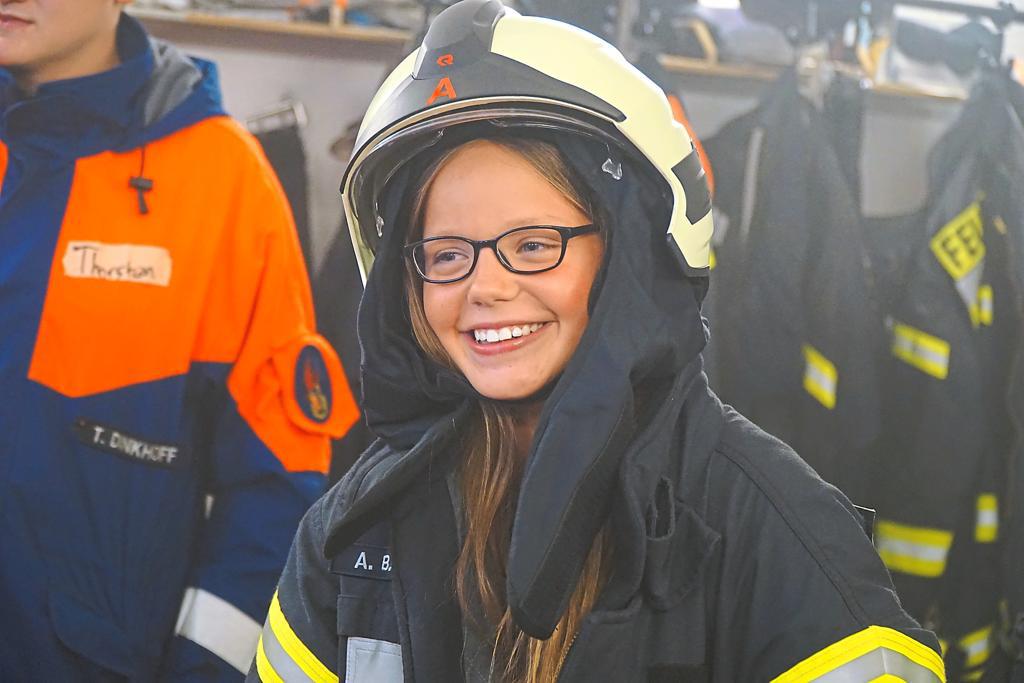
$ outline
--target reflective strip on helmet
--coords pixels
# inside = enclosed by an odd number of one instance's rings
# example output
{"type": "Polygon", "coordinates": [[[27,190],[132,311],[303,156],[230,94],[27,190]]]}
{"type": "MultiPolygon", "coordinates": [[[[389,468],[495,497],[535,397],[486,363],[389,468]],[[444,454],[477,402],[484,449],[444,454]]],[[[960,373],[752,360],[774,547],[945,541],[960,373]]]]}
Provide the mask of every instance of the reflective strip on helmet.
{"type": "Polygon", "coordinates": [[[996,494],[980,494],[977,500],[977,514],[975,532],[975,540],[979,543],[990,543],[997,540],[999,523],[998,516],[998,503],[996,494]]]}
{"type": "Polygon", "coordinates": [[[175,633],[194,642],[217,656],[242,673],[248,673],[261,631],[259,623],[230,603],[211,593],[199,588],[188,588],[185,592],[176,626],[175,633]]]}
{"type": "Polygon", "coordinates": [[[946,379],[948,372],[950,353],[950,346],[948,342],[923,331],[902,323],[895,323],[893,327],[893,335],[892,352],[894,356],[914,367],[938,379],[946,379]]]}
{"type": "Polygon", "coordinates": [[[986,250],[982,236],[983,228],[980,204],[976,200],[935,234],[930,243],[931,249],[938,261],[954,281],[959,281],[980,265],[985,256],[986,250]]]}
{"type": "Polygon", "coordinates": [[[958,641],[957,646],[965,653],[965,667],[970,668],[979,666],[985,663],[991,655],[992,647],[993,626],[989,626],[973,632],[967,635],[958,641]]]}
{"type": "Polygon", "coordinates": [[[320,661],[299,638],[290,626],[281,609],[277,593],[275,592],[257,650],[257,671],[263,681],[283,681],[287,683],[339,683],[339,677],[320,661]]]}
{"type": "Polygon", "coordinates": [[[773,683],[841,683],[851,681],[902,681],[906,683],[944,683],[945,677],[943,662],[938,654],[923,644],[904,634],[888,627],[871,626],[819,651],[773,680],[773,683]]]}
{"type": "Polygon", "coordinates": [[[879,520],[876,527],[875,543],[879,556],[890,570],[923,577],[933,578],[944,574],[948,553],[953,541],[953,533],[949,531],[905,525],[886,520],[879,520]]]}
{"type": "Polygon", "coordinates": [[[993,324],[994,312],[994,293],[991,285],[982,285],[978,290],[976,303],[969,307],[969,311],[973,327],[981,325],[991,326],[993,324]]]}
{"type": "Polygon", "coordinates": [[[836,397],[838,374],[835,366],[832,362],[813,347],[805,344],[803,350],[806,365],[803,381],[803,386],[806,391],[828,409],[834,409],[836,402],[836,397]]]}

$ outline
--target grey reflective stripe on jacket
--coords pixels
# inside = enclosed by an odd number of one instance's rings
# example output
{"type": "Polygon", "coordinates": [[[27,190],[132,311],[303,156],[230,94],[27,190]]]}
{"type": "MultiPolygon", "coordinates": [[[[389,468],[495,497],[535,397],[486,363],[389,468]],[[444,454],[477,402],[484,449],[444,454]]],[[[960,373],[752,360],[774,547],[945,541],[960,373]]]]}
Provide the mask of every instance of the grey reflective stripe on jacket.
{"type": "Polygon", "coordinates": [[[899,680],[908,683],[945,683],[943,663],[938,653],[912,638],[894,629],[878,626],[870,626],[817,652],[774,680],[773,683],[860,683],[878,680],[899,680]]]}

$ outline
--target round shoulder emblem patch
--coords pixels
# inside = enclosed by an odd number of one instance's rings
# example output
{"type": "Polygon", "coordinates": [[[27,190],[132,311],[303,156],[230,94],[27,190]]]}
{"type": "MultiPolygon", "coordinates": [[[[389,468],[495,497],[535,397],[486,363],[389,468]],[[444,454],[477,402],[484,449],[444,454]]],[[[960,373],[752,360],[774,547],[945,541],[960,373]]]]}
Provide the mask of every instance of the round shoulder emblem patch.
{"type": "Polygon", "coordinates": [[[315,423],[326,423],[331,414],[332,402],[332,389],[326,363],[320,350],[312,345],[305,345],[297,356],[294,381],[296,402],[306,417],[315,423]]]}

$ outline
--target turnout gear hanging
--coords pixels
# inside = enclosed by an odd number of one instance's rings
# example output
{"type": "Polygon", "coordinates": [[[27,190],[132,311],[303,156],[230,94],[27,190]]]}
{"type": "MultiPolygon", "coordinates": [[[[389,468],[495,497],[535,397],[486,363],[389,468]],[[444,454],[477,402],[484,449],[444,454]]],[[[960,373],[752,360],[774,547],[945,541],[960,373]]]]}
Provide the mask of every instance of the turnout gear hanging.
{"type": "Polygon", "coordinates": [[[765,94],[755,110],[731,122],[705,144],[716,178],[716,211],[728,226],[716,251],[714,309],[708,312],[716,333],[711,340],[717,365],[708,371],[724,399],[765,429],[793,446],[825,480],[839,487],[856,502],[872,506],[866,485],[865,452],[879,434],[878,389],[875,374],[875,345],[880,339],[881,325],[871,305],[857,208],[822,114],[800,94],[797,73],[790,69],[765,94]]]}
{"type": "Polygon", "coordinates": [[[907,609],[948,643],[947,664],[952,675],[977,678],[998,644],[1003,626],[999,613],[1003,567],[1013,610],[1021,611],[1019,487],[1011,477],[1020,471],[1020,453],[1013,454],[1012,443],[1019,443],[1023,402],[1013,400],[1022,386],[1022,307],[1024,208],[1019,189],[1024,183],[1024,129],[1011,107],[1007,91],[1019,88],[1003,74],[989,72],[981,78],[955,124],[936,145],[929,163],[930,185],[927,207],[906,229],[906,258],[884,286],[890,340],[884,374],[884,435],[875,457],[874,476],[878,522],[876,543],[907,609]],[[1010,416],[1017,414],[1016,434],[1010,416]]]}
{"type": "Polygon", "coordinates": [[[597,530],[607,521],[614,534],[611,577],[569,648],[558,681],[625,680],[807,680],[831,672],[874,679],[889,673],[911,681],[944,681],[936,641],[903,612],[849,500],[822,481],[789,449],[719,403],[707,387],[700,356],[707,334],[701,318],[710,224],[700,169],[691,170],[692,146],[660,91],[599,40],[559,23],[520,17],[493,1],[469,0],[441,13],[418,51],[390,77],[368,112],[356,154],[343,186],[352,234],[369,277],[359,316],[365,414],[378,439],[345,477],[305,518],[268,617],[250,680],[345,680],[349,683],[462,681],[463,620],[450,583],[460,545],[456,514],[447,481],[462,451],[463,428],[481,399],[463,377],[430,361],[414,342],[404,298],[404,248],[414,185],[433,158],[463,141],[491,136],[528,136],[554,144],[597,206],[596,220],[605,230],[605,262],[591,290],[590,325],[543,406],[518,499],[507,566],[506,600],[516,624],[531,636],[547,638],[563,614],[597,530]],[[416,81],[411,65],[449,63],[460,68],[416,81]],[[431,98],[442,79],[448,78],[458,98],[431,98]],[[607,85],[585,81],[598,64],[607,85]],[[493,51],[513,46],[523,62],[493,51]],[[573,86],[572,68],[583,73],[573,86]]]}

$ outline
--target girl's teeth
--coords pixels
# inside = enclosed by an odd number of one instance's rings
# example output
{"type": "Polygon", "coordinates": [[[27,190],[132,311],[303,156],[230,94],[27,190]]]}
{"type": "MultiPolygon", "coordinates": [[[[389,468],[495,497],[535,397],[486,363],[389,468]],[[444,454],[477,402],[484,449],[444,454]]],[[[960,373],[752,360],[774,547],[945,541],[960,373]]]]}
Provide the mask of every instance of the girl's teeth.
{"type": "Polygon", "coordinates": [[[526,336],[535,332],[541,328],[543,324],[534,324],[530,325],[517,326],[486,330],[478,329],[474,330],[474,338],[479,343],[493,343],[526,336]]]}

